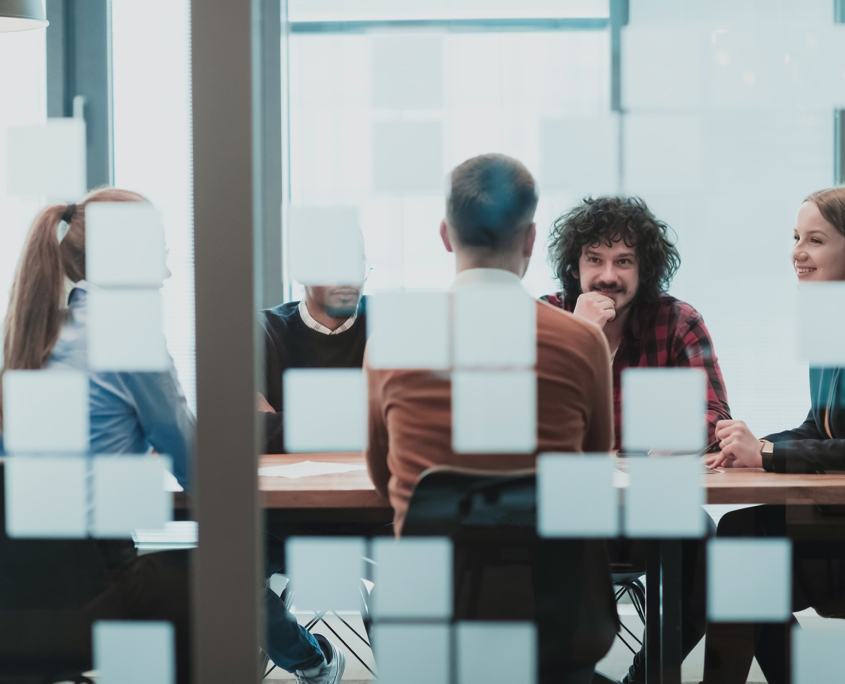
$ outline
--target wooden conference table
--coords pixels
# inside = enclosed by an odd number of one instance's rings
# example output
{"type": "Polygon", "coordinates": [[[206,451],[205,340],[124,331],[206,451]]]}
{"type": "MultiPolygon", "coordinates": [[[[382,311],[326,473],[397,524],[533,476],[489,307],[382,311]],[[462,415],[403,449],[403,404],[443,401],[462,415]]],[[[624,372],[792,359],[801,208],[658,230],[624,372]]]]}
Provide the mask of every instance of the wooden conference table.
{"type": "MultiPolygon", "coordinates": [[[[704,476],[707,504],[845,504],[845,474],[788,474],[768,473],[759,469],[726,469],[724,473],[704,476]]],[[[365,469],[351,472],[291,479],[284,477],[259,477],[259,483],[264,507],[276,509],[390,509],[389,503],[377,493],[365,469]]],[[[305,461],[334,463],[361,466],[365,464],[363,454],[358,452],[338,452],[334,453],[305,453],[262,456],[260,465],[264,467],[295,464],[305,461]]]]}
{"type": "MultiPolygon", "coordinates": [[[[264,507],[295,520],[331,522],[376,521],[391,522],[393,509],[375,490],[364,468],[349,472],[290,479],[282,476],[258,477],[264,507]]],[[[676,539],[647,540],[646,592],[647,596],[646,656],[648,683],[681,684],[681,541],[676,539]]],[[[817,505],[845,504],[845,474],[785,474],[769,473],[759,469],[726,469],[723,473],[703,475],[707,504],[746,504],[817,505]]],[[[261,457],[261,467],[291,465],[305,461],[361,466],[365,464],[363,454],[356,452],[268,455],[261,457]]]]}

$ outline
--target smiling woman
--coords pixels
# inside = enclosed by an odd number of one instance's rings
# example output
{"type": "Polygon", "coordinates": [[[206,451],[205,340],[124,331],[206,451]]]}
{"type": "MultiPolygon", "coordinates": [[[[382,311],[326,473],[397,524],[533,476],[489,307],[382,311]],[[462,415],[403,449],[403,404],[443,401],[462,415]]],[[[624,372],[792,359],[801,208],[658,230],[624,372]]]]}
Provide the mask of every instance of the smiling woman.
{"type": "MultiPolygon", "coordinates": [[[[778,472],[823,472],[845,468],[845,384],[841,380],[841,368],[814,368],[810,368],[811,410],[805,422],[798,428],[777,433],[758,440],[745,422],[738,420],[723,420],[717,425],[716,436],[720,441],[721,452],[710,458],[708,465],[715,467],[760,467],[778,472]]],[[[792,260],[799,282],[828,282],[845,281],[845,188],[838,187],[813,193],[804,200],[797,212],[792,260]]]]}
{"type": "Polygon", "coordinates": [[[804,201],[798,211],[794,236],[795,244],[792,251],[792,260],[799,280],[820,282],[845,280],[845,186],[813,193],[804,201]]]}

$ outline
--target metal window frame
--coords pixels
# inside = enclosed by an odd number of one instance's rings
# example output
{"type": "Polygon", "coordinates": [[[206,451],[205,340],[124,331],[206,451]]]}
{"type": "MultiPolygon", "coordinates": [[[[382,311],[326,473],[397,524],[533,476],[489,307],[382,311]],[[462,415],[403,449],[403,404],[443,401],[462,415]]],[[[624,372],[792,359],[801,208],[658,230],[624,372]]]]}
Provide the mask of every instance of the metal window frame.
{"type": "Polygon", "coordinates": [[[86,124],[87,188],[113,184],[114,172],[111,37],[111,0],[46,0],[46,17],[50,23],[46,30],[47,98],[48,117],[84,116],[86,124]]]}
{"type": "MultiPolygon", "coordinates": [[[[485,19],[412,19],[380,20],[316,21],[291,21],[287,14],[287,0],[283,0],[283,21],[282,42],[283,64],[282,76],[283,128],[286,148],[290,149],[289,129],[290,111],[288,36],[308,34],[361,34],[375,32],[410,31],[440,31],[453,33],[502,32],[535,32],[588,31],[611,31],[611,107],[613,111],[621,111],[621,67],[620,44],[621,28],[628,23],[628,0],[609,0],[609,16],[583,17],[491,18],[485,19]]],[[[283,212],[291,202],[290,159],[288,154],[283,160],[284,174],[283,212]]],[[[284,302],[292,298],[292,285],[284,267],[280,274],[283,284],[284,302]]],[[[283,219],[281,236],[285,239],[286,223],[283,219]]],[[[276,245],[272,244],[272,249],[278,253],[276,245]]],[[[619,155],[621,159],[622,154],[620,141],[619,155]]]]}
{"type": "Polygon", "coordinates": [[[288,29],[290,33],[362,33],[397,29],[418,30],[430,30],[435,29],[456,32],[521,31],[560,31],[569,30],[578,31],[605,30],[610,24],[609,17],[575,17],[571,18],[539,17],[532,18],[448,19],[407,19],[385,20],[310,21],[288,21],[288,29]]]}

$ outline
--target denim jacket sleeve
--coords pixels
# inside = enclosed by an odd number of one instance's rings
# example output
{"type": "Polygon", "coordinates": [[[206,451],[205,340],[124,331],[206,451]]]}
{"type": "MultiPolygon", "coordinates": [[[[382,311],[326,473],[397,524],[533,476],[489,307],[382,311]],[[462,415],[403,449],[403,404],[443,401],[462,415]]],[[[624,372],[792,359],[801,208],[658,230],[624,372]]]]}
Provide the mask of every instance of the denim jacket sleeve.
{"type": "Polygon", "coordinates": [[[149,443],[158,453],[168,456],[172,459],[174,476],[185,489],[189,489],[189,477],[193,458],[195,434],[195,419],[189,408],[176,375],[175,368],[164,372],[131,372],[118,374],[133,402],[138,419],[149,443]]]}

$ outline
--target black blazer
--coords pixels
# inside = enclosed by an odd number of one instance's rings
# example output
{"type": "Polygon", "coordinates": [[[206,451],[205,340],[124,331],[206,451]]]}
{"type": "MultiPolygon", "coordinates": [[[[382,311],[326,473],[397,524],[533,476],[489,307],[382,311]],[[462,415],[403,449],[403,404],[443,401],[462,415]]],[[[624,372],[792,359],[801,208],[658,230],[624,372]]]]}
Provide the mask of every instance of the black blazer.
{"type": "Polygon", "coordinates": [[[764,438],[774,443],[773,454],[763,454],[763,465],[766,470],[785,473],[824,473],[828,471],[845,471],[845,375],[842,368],[810,368],[811,409],[806,420],[800,427],[771,435],[764,438]]]}

